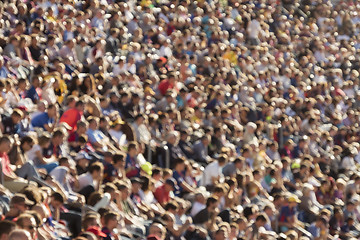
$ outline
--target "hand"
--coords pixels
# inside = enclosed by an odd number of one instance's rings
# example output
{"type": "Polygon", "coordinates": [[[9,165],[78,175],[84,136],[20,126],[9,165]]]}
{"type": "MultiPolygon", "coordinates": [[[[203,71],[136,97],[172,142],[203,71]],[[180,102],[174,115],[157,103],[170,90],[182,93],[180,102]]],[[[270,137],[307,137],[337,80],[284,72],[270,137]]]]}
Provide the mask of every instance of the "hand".
{"type": "Polygon", "coordinates": [[[186,220],[185,225],[189,225],[192,224],[192,218],[190,217],[189,216],[186,220]]]}

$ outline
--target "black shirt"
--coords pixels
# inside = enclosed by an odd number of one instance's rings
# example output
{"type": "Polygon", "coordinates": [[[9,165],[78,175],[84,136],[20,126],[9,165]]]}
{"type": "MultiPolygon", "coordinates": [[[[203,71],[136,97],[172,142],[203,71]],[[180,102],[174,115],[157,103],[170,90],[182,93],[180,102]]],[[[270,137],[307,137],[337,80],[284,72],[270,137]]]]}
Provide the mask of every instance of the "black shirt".
{"type": "Polygon", "coordinates": [[[202,210],[193,217],[193,223],[196,224],[203,224],[207,222],[210,218],[210,213],[207,208],[206,208],[202,210]]]}

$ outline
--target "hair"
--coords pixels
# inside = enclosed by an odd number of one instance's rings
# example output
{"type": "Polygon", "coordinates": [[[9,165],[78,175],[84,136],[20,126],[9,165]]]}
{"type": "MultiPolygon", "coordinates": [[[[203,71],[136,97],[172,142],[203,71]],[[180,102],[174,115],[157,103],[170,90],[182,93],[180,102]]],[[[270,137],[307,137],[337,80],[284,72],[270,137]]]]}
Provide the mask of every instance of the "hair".
{"type": "Polygon", "coordinates": [[[179,207],[177,203],[173,201],[172,202],[168,202],[164,207],[165,210],[167,211],[171,210],[175,210],[175,212],[178,208],[179,207]]]}
{"type": "Polygon", "coordinates": [[[126,155],[122,153],[118,153],[114,155],[113,158],[113,164],[115,164],[119,162],[124,161],[124,160],[126,157],[126,155]]]}
{"type": "Polygon", "coordinates": [[[3,135],[0,139],[0,144],[7,142],[11,142],[12,141],[10,137],[6,135],[4,137],[3,135]]]}
{"type": "Polygon", "coordinates": [[[83,217],[82,226],[83,230],[85,230],[85,231],[90,227],[90,223],[94,220],[98,220],[99,219],[99,215],[96,213],[93,213],[85,215],[84,219],[83,217]]]}
{"type": "Polygon", "coordinates": [[[103,168],[103,164],[99,162],[96,162],[90,165],[88,170],[91,174],[95,171],[102,171],[104,167],[103,168]]]}
{"type": "Polygon", "coordinates": [[[105,225],[107,225],[109,221],[113,219],[114,217],[118,217],[119,216],[116,212],[110,211],[106,213],[105,213],[104,217],[104,221],[105,225]]]}
{"type": "Polygon", "coordinates": [[[66,157],[61,157],[58,162],[59,162],[59,166],[62,166],[64,163],[69,161],[70,160],[66,157]]]}
{"type": "Polygon", "coordinates": [[[54,138],[64,136],[64,132],[62,130],[58,129],[59,130],[54,131],[52,137],[54,138]]]}
{"type": "Polygon", "coordinates": [[[48,143],[51,139],[48,135],[40,135],[42,136],[38,137],[38,144],[41,146],[43,146],[48,143]]]}
{"type": "Polygon", "coordinates": [[[209,197],[206,202],[206,207],[208,207],[212,204],[217,202],[219,200],[215,197],[209,197]]]}
{"type": "Polygon", "coordinates": [[[103,198],[103,194],[101,192],[97,191],[96,192],[92,192],[89,197],[87,203],[89,204],[87,205],[93,206],[97,205],[95,204],[97,203],[103,198]]]}
{"type": "Polygon", "coordinates": [[[9,235],[8,239],[11,240],[17,240],[25,236],[26,236],[30,237],[30,233],[27,231],[23,229],[16,229],[12,231],[9,235]]]}
{"type": "Polygon", "coordinates": [[[161,169],[156,167],[152,169],[152,176],[159,174],[161,174],[161,169]]]}
{"type": "Polygon", "coordinates": [[[264,214],[260,214],[256,217],[256,221],[259,221],[266,222],[267,220],[266,216],[264,214]]]}
{"type": "Polygon", "coordinates": [[[115,185],[112,183],[106,183],[104,187],[103,188],[104,193],[108,192],[112,192],[116,190],[117,189],[115,185]]]}
{"type": "Polygon", "coordinates": [[[133,149],[137,149],[138,145],[136,142],[130,142],[128,145],[128,152],[133,149]]]}
{"type": "Polygon", "coordinates": [[[60,201],[58,202],[64,203],[64,201],[65,197],[59,192],[55,192],[53,193],[52,193],[51,197],[54,198],[55,201],[60,201]]]}
{"type": "Polygon", "coordinates": [[[16,223],[8,220],[2,220],[4,221],[0,221],[0,238],[1,238],[3,234],[10,234],[11,231],[16,228],[16,223]]]}
{"type": "Polygon", "coordinates": [[[22,213],[17,219],[16,224],[21,227],[23,228],[24,227],[23,223],[24,225],[24,221],[25,219],[29,219],[34,218],[34,216],[28,213],[22,213]]]}
{"type": "Polygon", "coordinates": [[[23,145],[25,143],[33,143],[34,141],[34,139],[32,137],[28,136],[24,136],[21,140],[21,145],[23,145]]]}

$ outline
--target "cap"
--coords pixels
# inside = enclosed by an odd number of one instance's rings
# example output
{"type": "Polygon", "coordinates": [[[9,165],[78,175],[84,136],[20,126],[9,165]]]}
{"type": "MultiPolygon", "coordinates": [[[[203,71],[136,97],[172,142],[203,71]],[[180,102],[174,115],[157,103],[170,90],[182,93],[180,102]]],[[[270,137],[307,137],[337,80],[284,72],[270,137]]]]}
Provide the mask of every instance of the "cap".
{"type": "Polygon", "coordinates": [[[111,122],[111,125],[114,126],[118,125],[119,124],[120,125],[125,123],[119,116],[115,121],[111,122]]]}
{"type": "Polygon", "coordinates": [[[151,163],[147,162],[141,165],[141,169],[146,173],[151,176],[152,174],[152,167],[151,163]]]}
{"type": "Polygon", "coordinates": [[[92,159],[88,153],[84,152],[79,152],[75,158],[75,160],[79,160],[84,159],[90,160],[92,159]]]}
{"type": "Polygon", "coordinates": [[[164,182],[167,184],[171,186],[172,186],[172,187],[174,190],[178,191],[178,187],[175,179],[173,178],[169,178],[164,182]]]}
{"type": "Polygon", "coordinates": [[[288,197],[287,201],[291,203],[297,202],[295,203],[301,203],[300,199],[295,195],[292,195],[288,197]]]}
{"type": "Polygon", "coordinates": [[[30,200],[23,194],[18,193],[16,194],[12,197],[12,198],[10,202],[10,205],[14,204],[25,203],[25,205],[34,205],[34,202],[30,200]]]}
{"type": "Polygon", "coordinates": [[[92,232],[94,234],[98,237],[107,237],[107,235],[101,231],[100,227],[96,226],[92,226],[87,229],[88,232],[92,232]]]}
{"type": "Polygon", "coordinates": [[[132,177],[134,178],[131,178],[131,183],[134,184],[132,183],[137,183],[142,184],[143,183],[140,178],[136,177],[132,177]]]}

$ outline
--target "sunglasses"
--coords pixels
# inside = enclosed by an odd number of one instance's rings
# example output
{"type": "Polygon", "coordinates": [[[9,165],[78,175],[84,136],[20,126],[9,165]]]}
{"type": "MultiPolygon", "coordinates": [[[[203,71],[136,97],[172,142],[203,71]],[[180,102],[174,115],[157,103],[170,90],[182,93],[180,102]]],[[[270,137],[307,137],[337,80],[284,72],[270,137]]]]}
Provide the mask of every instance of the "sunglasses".
{"type": "Polygon", "coordinates": [[[22,227],[26,229],[32,230],[37,228],[37,226],[29,225],[27,226],[22,227]]]}

